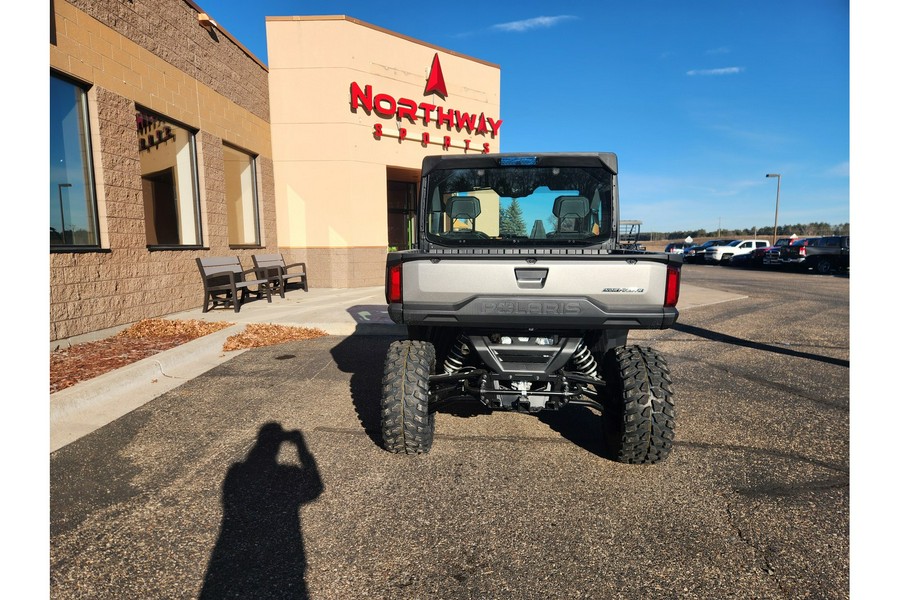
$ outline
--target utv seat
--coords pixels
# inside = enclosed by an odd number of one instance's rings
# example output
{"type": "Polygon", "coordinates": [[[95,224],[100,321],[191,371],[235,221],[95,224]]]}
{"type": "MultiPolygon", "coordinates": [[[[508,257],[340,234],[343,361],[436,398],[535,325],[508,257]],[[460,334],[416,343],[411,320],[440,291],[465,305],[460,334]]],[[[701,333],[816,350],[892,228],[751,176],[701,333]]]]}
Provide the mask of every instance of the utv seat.
{"type": "Polygon", "coordinates": [[[586,229],[588,223],[586,219],[590,211],[590,203],[588,199],[582,196],[560,196],[555,199],[553,207],[553,214],[557,219],[557,225],[555,231],[547,234],[547,238],[560,239],[583,239],[589,235],[586,229]]]}
{"type": "Polygon", "coordinates": [[[487,234],[476,230],[476,219],[481,213],[480,200],[474,196],[452,196],[447,201],[445,207],[445,213],[449,218],[451,230],[455,221],[464,220],[471,223],[471,230],[455,231],[448,231],[441,235],[448,239],[488,239],[487,234]]]}

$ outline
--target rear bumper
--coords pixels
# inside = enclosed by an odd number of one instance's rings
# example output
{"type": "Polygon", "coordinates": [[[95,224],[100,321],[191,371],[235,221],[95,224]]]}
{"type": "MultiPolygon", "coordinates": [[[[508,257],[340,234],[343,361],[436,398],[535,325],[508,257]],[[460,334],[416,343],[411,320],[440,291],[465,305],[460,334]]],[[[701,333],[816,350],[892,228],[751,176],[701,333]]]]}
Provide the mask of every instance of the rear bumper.
{"type": "Polygon", "coordinates": [[[424,303],[388,304],[388,312],[393,321],[400,324],[424,326],[469,327],[505,329],[587,330],[602,329],[666,329],[675,324],[679,314],[677,308],[660,308],[649,310],[640,310],[603,306],[586,297],[546,297],[534,298],[512,297],[487,297],[477,296],[455,305],[424,303]]]}

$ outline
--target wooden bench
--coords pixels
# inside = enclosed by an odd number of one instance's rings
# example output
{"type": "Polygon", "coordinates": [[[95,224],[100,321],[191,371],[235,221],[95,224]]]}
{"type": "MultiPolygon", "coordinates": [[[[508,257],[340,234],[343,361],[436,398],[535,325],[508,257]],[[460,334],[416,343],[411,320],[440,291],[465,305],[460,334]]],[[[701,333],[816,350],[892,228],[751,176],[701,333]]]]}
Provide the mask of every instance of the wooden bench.
{"type": "Polygon", "coordinates": [[[235,257],[215,257],[197,258],[196,261],[201,274],[204,289],[203,308],[204,313],[218,305],[225,307],[232,305],[236,313],[240,311],[241,305],[246,299],[248,294],[253,293],[258,297],[263,293],[271,304],[271,286],[267,278],[257,278],[255,269],[243,270],[239,258],[235,257]],[[258,287],[255,292],[249,289],[252,285],[258,287]],[[253,279],[246,279],[248,274],[254,274],[253,279]]]}
{"type": "Polygon", "coordinates": [[[282,254],[277,254],[267,254],[253,255],[252,258],[258,278],[267,277],[273,286],[274,291],[278,292],[284,299],[285,286],[290,283],[297,283],[304,291],[308,291],[306,263],[301,263],[286,264],[282,254]],[[299,269],[292,272],[291,269],[299,269]]]}

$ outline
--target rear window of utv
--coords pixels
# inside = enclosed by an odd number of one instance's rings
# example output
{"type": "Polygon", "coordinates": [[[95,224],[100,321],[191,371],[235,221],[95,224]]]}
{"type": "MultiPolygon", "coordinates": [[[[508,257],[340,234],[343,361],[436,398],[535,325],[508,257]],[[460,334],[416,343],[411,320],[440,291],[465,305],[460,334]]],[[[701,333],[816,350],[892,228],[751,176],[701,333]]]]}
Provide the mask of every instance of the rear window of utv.
{"type": "Polygon", "coordinates": [[[612,227],[614,174],[603,166],[546,166],[522,164],[435,169],[424,180],[424,231],[426,239],[432,244],[449,247],[501,247],[598,246],[612,247],[615,233],[612,227]]]}

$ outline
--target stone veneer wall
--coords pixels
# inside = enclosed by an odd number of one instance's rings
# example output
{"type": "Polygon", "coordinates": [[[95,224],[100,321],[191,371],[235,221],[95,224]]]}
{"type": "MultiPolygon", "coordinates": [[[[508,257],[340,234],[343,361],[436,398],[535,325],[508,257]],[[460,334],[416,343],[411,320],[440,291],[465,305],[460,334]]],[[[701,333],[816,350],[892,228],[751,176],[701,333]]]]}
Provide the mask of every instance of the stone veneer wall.
{"type": "Polygon", "coordinates": [[[266,68],[222,32],[209,33],[197,23],[197,6],[186,0],[54,0],[55,37],[50,46],[50,67],[90,84],[89,105],[102,252],[50,252],[50,337],[53,341],[196,307],[202,302],[202,288],[195,260],[197,256],[239,255],[246,269],[252,266],[251,254],[277,251],[274,181],[266,68]],[[199,130],[197,142],[204,250],[151,251],[147,249],[135,113],[137,103],[199,130]],[[224,191],[223,140],[257,154],[258,191],[263,248],[234,250],[228,246],[224,191]]]}
{"type": "Polygon", "coordinates": [[[198,24],[197,15],[203,8],[188,0],[53,0],[57,5],[66,1],[78,10],[155,55],[173,67],[225,97],[265,121],[269,121],[268,71],[247,54],[242,46],[217,30],[211,33],[198,24]]]}

